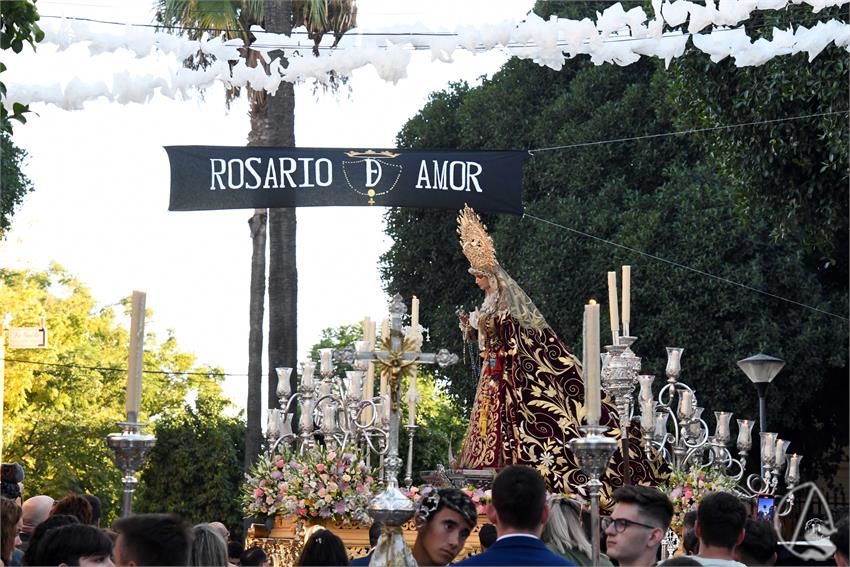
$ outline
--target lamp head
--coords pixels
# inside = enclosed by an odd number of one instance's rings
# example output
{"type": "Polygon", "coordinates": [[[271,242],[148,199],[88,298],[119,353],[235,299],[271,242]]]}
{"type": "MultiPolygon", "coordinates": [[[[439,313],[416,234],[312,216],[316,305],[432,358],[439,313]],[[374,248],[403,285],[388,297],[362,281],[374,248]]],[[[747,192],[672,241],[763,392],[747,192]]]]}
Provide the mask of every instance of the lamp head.
{"type": "Polygon", "coordinates": [[[785,365],[785,361],[778,358],[763,354],[756,354],[745,359],[738,361],[737,364],[753,384],[765,384],[770,383],[785,365]]]}

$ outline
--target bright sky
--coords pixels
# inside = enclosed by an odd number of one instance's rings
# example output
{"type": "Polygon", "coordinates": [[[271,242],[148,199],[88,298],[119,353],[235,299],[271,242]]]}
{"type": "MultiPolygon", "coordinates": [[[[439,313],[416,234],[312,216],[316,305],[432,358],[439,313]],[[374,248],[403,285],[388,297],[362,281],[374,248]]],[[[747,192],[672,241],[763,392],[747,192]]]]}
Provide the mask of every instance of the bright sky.
{"type": "MultiPolygon", "coordinates": [[[[147,326],[163,340],[166,329],[175,328],[180,347],[197,355],[199,363],[216,364],[229,373],[244,375],[247,371],[248,315],[251,241],[247,222],[253,211],[168,212],[169,172],[164,145],[245,145],[250,125],[244,100],[225,110],[222,88],[216,86],[201,99],[177,101],[158,95],[147,105],[89,102],[82,111],[66,111],[40,104],[34,105],[27,124],[15,126],[15,142],[30,154],[24,170],[36,187],[16,214],[6,241],[0,243],[0,266],[42,270],[55,260],[91,287],[95,298],[104,304],[114,303],[134,290],[145,291],[154,316],[147,326]]],[[[378,274],[378,258],[391,244],[383,231],[382,208],[299,208],[298,239],[299,300],[298,343],[302,360],[324,328],[357,322],[367,315],[379,321],[385,316],[387,302],[378,274]]],[[[395,85],[381,81],[371,67],[353,73],[350,94],[314,94],[311,84],[296,86],[296,144],[303,147],[394,147],[395,134],[426,103],[429,94],[463,78],[471,83],[498,70],[507,57],[497,51],[475,56],[457,51],[453,65],[430,61],[430,52],[415,52],[406,78],[395,85]]],[[[399,1],[357,0],[359,24],[403,29],[418,21],[431,28],[447,29],[521,18],[532,5],[530,0],[399,1]]],[[[41,46],[35,55],[5,56],[4,81],[32,83],[64,82],[75,76],[111,81],[112,73],[140,63],[125,52],[92,56],[83,45],[59,54],[50,46],[41,46]]],[[[150,24],[150,0],[86,0],[65,2],[38,0],[40,14],[150,24]]],[[[239,407],[245,407],[245,376],[227,377],[224,390],[239,407]]],[[[176,65],[169,57],[148,57],[141,65],[176,65]]],[[[422,305],[422,323],[428,326],[428,305],[422,305]]]]}

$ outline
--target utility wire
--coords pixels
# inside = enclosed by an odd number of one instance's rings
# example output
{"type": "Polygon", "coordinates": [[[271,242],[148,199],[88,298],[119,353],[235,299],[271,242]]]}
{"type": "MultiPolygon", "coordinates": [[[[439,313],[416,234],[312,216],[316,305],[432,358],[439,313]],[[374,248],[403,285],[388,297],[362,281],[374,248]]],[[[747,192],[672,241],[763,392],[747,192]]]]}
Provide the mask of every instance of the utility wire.
{"type": "Polygon", "coordinates": [[[530,155],[540,152],[550,151],[615,143],[682,135],[757,125],[786,122],[835,115],[847,114],[849,110],[840,110],[809,114],[805,115],[764,120],[700,128],[696,128],[680,131],[651,134],[637,136],[586,142],[527,150],[530,155]]]}
{"type": "MultiPolygon", "coordinates": [[[[128,368],[91,366],[72,364],[49,363],[39,361],[5,358],[4,361],[27,364],[67,368],[106,371],[126,372],[128,368]]],[[[188,372],[168,371],[146,370],[142,369],[142,373],[147,374],[178,375],[218,376],[219,377],[233,376],[240,377],[245,377],[249,374],[222,373],[220,372],[188,372]]]]}
{"type": "Polygon", "coordinates": [[[665,263],[675,267],[689,271],[735,286],[804,308],[844,321],[849,320],[846,316],[835,314],[828,311],[793,300],[738,282],[661,257],[609,240],[574,229],[549,220],[532,215],[524,212],[523,218],[529,218],[579,235],[583,237],[591,239],[635,253],[653,260],[665,263]]]}
{"type": "MultiPolygon", "coordinates": [[[[193,31],[223,33],[234,33],[238,34],[251,33],[250,30],[191,26],[170,26],[162,24],[134,23],[105,20],[83,17],[48,15],[41,15],[40,18],[46,18],[79,21],[126,27],[153,28],[169,33],[173,30],[180,31],[193,31]]],[[[350,31],[344,34],[348,36],[377,37],[387,36],[392,37],[456,37],[460,35],[456,32],[403,32],[383,31],[379,32],[357,31],[350,31]]],[[[605,41],[615,42],[646,41],[645,37],[622,36],[610,35],[605,41]]],[[[804,24],[813,21],[821,21],[821,17],[818,13],[809,15],[788,23],[787,26],[804,24]]],[[[778,27],[773,23],[768,23],[746,26],[746,20],[739,24],[750,30],[778,27]]],[[[283,44],[253,44],[251,46],[269,48],[296,48],[301,46],[290,46],[283,44]]],[[[729,32],[738,29],[730,27],[722,29],[715,28],[707,32],[729,32]]],[[[672,37],[707,35],[701,32],[683,32],[681,36],[672,37]]],[[[503,46],[510,49],[531,47],[531,44],[512,45],[503,46]]],[[[291,31],[290,36],[298,35],[307,36],[310,32],[302,31],[291,31]]],[[[344,48],[319,45],[319,49],[330,49],[343,50],[344,48]]],[[[556,43],[560,46],[568,46],[569,42],[562,40],[556,43]]],[[[265,30],[261,33],[275,33],[265,30]]]]}

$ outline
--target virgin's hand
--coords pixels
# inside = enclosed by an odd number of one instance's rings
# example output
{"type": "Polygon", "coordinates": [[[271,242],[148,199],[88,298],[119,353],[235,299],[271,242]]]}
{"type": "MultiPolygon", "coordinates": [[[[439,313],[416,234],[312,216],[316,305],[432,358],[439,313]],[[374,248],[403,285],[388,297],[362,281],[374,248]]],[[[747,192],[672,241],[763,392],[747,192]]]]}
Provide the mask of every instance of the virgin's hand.
{"type": "Polygon", "coordinates": [[[479,323],[480,315],[478,309],[477,309],[468,315],[469,323],[473,328],[477,329],[479,328],[478,323],[479,323]]]}

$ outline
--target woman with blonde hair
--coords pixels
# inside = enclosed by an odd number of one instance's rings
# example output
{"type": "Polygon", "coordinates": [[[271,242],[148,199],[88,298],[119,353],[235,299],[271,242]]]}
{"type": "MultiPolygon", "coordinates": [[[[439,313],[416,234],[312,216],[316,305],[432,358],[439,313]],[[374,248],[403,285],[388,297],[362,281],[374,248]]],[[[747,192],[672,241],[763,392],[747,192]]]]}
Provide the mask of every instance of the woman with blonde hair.
{"type": "MultiPolygon", "coordinates": [[[[592,546],[586,535],[581,522],[581,507],[577,502],[564,496],[556,496],[550,500],[550,509],[549,516],[542,535],[542,539],[552,551],[572,561],[578,565],[587,566],[592,565],[592,546]]],[[[603,566],[613,566],[612,562],[605,556],[601,555],[599,564],[603,566]]]]}
{"type": "Polygon", "coordinates": [[[193,527],[193,539],[189,564],[191,566],[228,567],[228,559],[227,546],[218,529],[207,523],[201,523],[193,527]]]}

